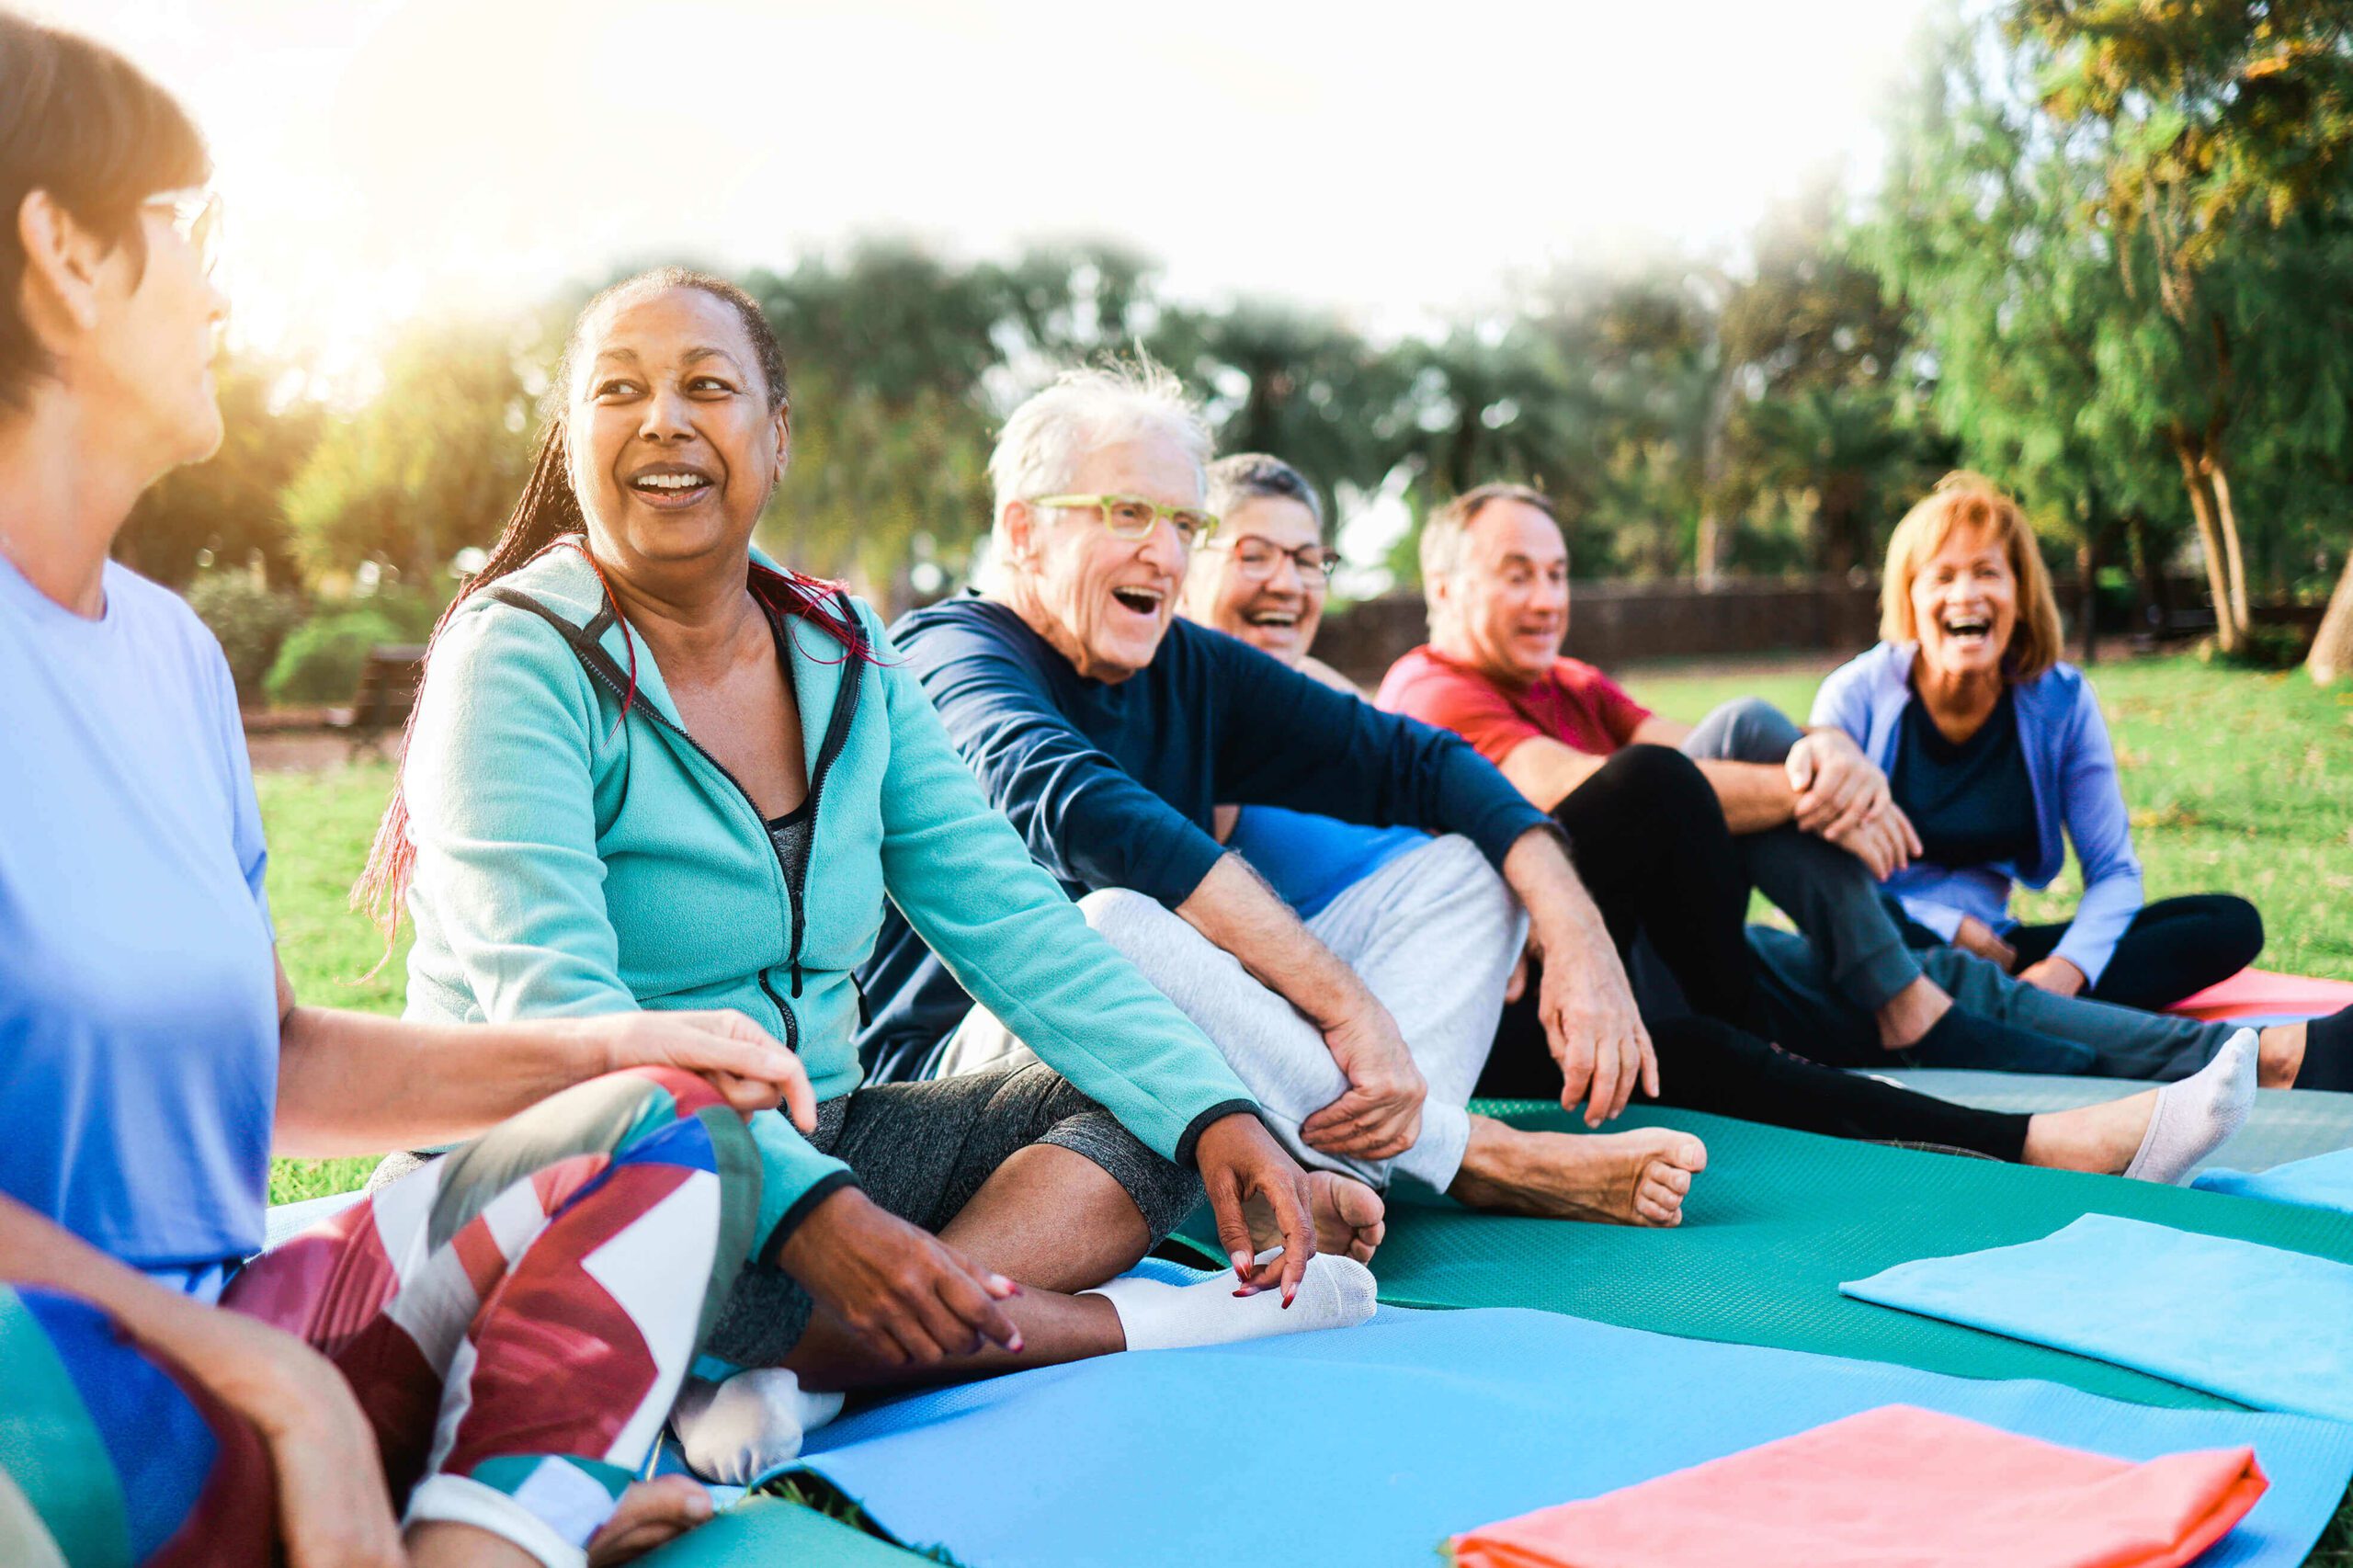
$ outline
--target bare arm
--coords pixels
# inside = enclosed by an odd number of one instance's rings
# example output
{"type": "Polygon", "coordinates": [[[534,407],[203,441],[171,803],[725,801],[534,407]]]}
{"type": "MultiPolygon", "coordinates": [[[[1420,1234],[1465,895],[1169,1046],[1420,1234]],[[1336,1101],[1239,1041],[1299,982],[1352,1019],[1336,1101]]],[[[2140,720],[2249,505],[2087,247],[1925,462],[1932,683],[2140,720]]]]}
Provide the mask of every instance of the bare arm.
{"type": "Polygon", "coordinates": [[[1555,835],[1531,830],[1515,842],[1506,859],[1503,875],[1529,914],[1531,951],[1543,966],[1539,1008],[1550,1049],[1563,1071],[1563,1108],[1586,1102],[1586,1121],[1594,1127],[1623,1111],[1637,1084],[1654,1097],[1660,1092],[1656,1057],[1608,930],[1555,835]]]}
{"type": "Polygon", "coordinates": [[[205,1386],[262,1434],[278,1473],[280,1529],[295,1566],[386,1567],[406,1563],[371,1429],[335,1367],[301,1340],[242,1314],[206,1306],[143,1277],[14,1200],[0,1196],[0,1279],[74,1296],[108,1313],[124,1333],[205,1386]]]}
{"type": "Polygon", "coordinates": [[[1302,1133],[1312,1145],[1328,1152],[1380,1159],[1399,1154],[1417,1138],[1426,1085],[1390,1016],[1352,969],[1314,937],[1289,906],[1233,854],[1222,857],[1175,912],[1214,944],[1235,958],[1250,974],[1294,1006],[1322,1034],[1352,1088],[1302,1123],[1302,1133]]]}
{"type": "Polygon", "coordinates": [[[1504,758],[1499,767],[1506,778],[1540,810],[1550,812],[1603,766],[1607,758],[1580,751],[1548,737],[1533,736],[1520,742],[1504,758]]]}
{"type": "Polygon", "coordinates": [[[749,1112],[783,1103],[803,1132],[814,1127],[814,1098],[801,1062],[740,1013],[641,1011],[511,1024],[433,1025],[298,1005],[281,962],[278,971],[281,1037],[274,1147],[278,1155],[329,1157],[446,1144],[474,1136],[552,1094],[604,1074],[639,1065],[672,1066],[710,1078],[738,1110],[749,1112]]]}

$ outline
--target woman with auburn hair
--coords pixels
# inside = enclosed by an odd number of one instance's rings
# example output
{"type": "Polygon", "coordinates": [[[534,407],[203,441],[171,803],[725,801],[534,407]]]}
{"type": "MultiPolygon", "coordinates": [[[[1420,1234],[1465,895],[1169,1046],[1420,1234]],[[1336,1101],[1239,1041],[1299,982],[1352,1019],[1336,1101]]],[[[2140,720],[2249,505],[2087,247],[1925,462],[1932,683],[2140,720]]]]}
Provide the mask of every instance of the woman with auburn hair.
{"type": "Polygon", "coordinates": [[[0,1563],[575,1565],[631,1558],[712,1510],[690,1477],[634,1483],[741,1264],[760,1194],[747,1114],[786,1102],[813,1128],[815,1107],[801,1063],[743,1016],[707,1011],[452,1027],[295,1005],[264,895],[267,854],[230,672],[219,643],[179,598],[108,559],[138,496],[165,472],[209,457],[223,437],[210,367],[226,303],[208,277],[219,214],[203,140],[177,103],[122,58],[86,39],[0,14],[0,1098],[10,1113],[0,1178],[0,1563]],[[447,1161],[264,1253],[270,1154],[339,1157],[468,1139],[447,1161]]]}
{"type": "MultiPolygon", "coordinates": [[[[2158,1010],[2243,969],[2263,947],[2262,919],[2245,899],[2211,893],[2146,903],[2112,747],[2091,683],[2062,659],[2062,625],[2047,572],[2020,506],[1985,477],[1960,472],[1945,478],[1901,520],[1890,541],[1881,590],[1881,642],[1832,675],[1818,692],[1812,721],[1846,730],[1890,778],[1893,798],[1915,830],[1924,852],[1886,883],[1920,932],[1986,957],[2049,992],[2158,1010]],[[2022,926],[2007,913],[2013,882],[2045,888],[2063,868],[2070,840],[2083,871],[2086,891],[2071,922],[2022,926]]],[[[2267,1083],[2278,1078],[2276,1052],[2266,1051],[2267,1083]]]]}
{"type": "Polygon", "coordinates": [[[1355,1258],[1316,1253],[1316,1187],[1275,1141],[1217,1049],[1086,923],[968,770],[870,608],[833,585],[778,568],[750,543],[790,452],[790,414],[782,350],[756,302],[723,278],[665,267],[619,282],[587,303],[550,383],[536,468],[486,565],[444,618],[429,651],[400,780],[365,884],[383,918],[414,917],[408,1017],[501,1021],[720,1006],[740,1008],[790,1043],[809,1068],[820,1106],[815,1129],[755,1117],[763,1187],[750,1263],[721,1315],[680,1428],[689,1461],[712,1478],[743,1481],[795,1453],[803,1427],[838,1409],[836,1391],[1352,1322],[1371,1311],[1370,1276],[1355,1258]],[[866,1006],[852,973],[872,952],[889,900],[1042,1061],[942,1081],[867,1086],[853,1037],[866,1006]],[[1199,1203],[1205,1189],[1239,1275],[1185,1290],[1121,1276],[1199,1203]],[[1258,1204],[1283,1255],[1259,1265],[1245,1202],[1258,1204]]]}

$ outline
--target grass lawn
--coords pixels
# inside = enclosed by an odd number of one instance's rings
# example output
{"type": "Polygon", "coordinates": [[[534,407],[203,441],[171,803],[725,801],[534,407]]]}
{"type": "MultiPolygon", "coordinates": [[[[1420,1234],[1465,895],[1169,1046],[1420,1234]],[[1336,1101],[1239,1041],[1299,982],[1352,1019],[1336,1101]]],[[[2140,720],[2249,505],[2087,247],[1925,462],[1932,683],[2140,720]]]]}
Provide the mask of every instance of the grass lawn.
{"type": "MultiPolygon", "coordinates": [[[[2094,672],[2115,740],[2150,897],[2208,891],[2237,891],[2259,904],[2268,930],[2266,967],[2353,980],[2353,691],[2320,692],[2300,675],[2222,670],[2177,658],[2103,665],[2094,672]]],[[[345,903],[392,781],[389,765],[366,762],[314,773],[262,774],[257,784],[272,854],[269,890],[282,952],[299,994],[309,1003],[396,1012],[404,979],[402,953],[368,979],[384,950],[380,935],[345,903]]],[[[1762,695],[1802,720],[1822,673],[1695,674],[1656,669],[1633,673],[1628,683],[1635,697],[1666,715],[1690,722],[1733,696],[1762,695]]],[[[276,1203],[351,1187],[373,1161],[277,1162],[270,1191],[276,1203]]],[[[2022,897],[2018,911],[2027,919],[2063,919],[2081,890],[2073,864],[2048,892],[2022,897]]],[[[2310,1563],[2353,1568],[2353,1509],[2340,1515],[2310,1563]]]]}

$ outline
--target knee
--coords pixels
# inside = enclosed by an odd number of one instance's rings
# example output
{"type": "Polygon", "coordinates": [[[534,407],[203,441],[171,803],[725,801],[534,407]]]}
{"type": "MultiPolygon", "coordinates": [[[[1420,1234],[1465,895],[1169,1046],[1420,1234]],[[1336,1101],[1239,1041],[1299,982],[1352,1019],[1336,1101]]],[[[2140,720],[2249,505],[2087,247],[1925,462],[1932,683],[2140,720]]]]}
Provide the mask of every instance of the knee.
{"type": "Polygon", "coordinates": [[[1126,888],[1108,888],[1090,892],[1078,901],[1078,908],[1090,927],[1116,947],[1131,955],[1148,946],[1146,939],[1162,924],[1176,917],[1152,898],[1126,888]]]}
{"type": "Polygon", "coordinates": [[[2231,959],[2234,971],[2253,963],[2265,946],[2266,934],[2260,912],[2251,902],[2234,895],[2212,895],[2209,916],[2215,927],[2214,945],[2218,952],[2231,959]]]}
{"type": "Polygon", "coordinates": [[[1722,723],[1727,744],[1720,755],[1729,760],[1757,762],[1779,762],[1786,757],[1790,749],[1802,737],[1803,731],[1776,707],[1763,699],[1746,696],[1722,705],[1710,719],[1722,723]]]}
{"type": "Polygon", "coordinates": [[[1606,781],[1611,795],[1630,808],[1656,818],[1671,820],[1703,813],[1721,819],[1721,810],[1711,786],[1694,760],[1673,747],[1639,743],[1620,749],[1594,775],[1595,782],[1606,781]]]}

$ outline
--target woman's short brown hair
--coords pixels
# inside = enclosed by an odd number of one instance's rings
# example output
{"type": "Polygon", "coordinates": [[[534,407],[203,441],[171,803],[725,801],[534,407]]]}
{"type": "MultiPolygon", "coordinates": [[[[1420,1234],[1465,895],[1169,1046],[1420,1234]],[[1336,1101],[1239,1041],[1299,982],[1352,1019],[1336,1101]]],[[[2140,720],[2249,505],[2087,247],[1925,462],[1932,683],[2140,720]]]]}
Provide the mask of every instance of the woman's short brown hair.
{"type": "Polygon", "coordinates": [[[52,369],[22,310],[26,259],[17,222],[25,199],[34,190],[44,190],[76,221],[112,244],[127,246],[142,268],[146,261],[138,213],[142,203],[160,193],[200,185],[210,176],[210,159],[194,122],[168,93],[123,57],[94,40],[0,10],[0,406],[21,407],[34,381],[52,369]]]}
{"type": "Polygon", "coordinates": [[[2060,616],[2049,574],[2021,507],[1989,478],[1964,470],[1949,474],[1899,522],[1889,543],[1881,593],[1881,637],[1886,642],[1916,642],[1919,631],[1909,594],[1919,570],[1958,528],[1981,529],[2000,544],[2018,584],[2018,613],[2004,658],[2005,672],[2012,682],[2024,685],[2036,679],[2058,663],[2063,645],[2060,616]]]}

